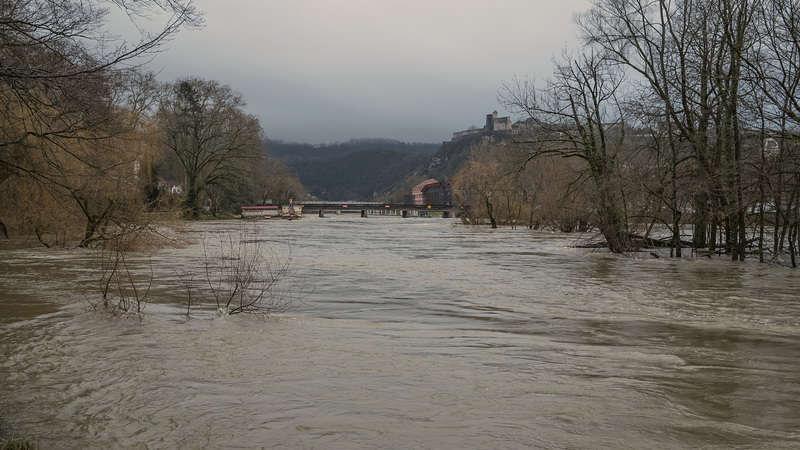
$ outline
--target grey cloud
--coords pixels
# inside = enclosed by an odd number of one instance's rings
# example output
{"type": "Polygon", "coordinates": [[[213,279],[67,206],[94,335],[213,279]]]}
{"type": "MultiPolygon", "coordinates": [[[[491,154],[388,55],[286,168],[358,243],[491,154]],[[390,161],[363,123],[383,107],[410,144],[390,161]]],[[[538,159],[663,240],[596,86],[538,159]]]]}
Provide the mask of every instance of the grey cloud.
{"type": "Polygon", "coordinates": [[[482,117],[493,110],[503,111],[495,98],[503,80],[534,74],[545,78],[551,71],[551,55],[559,53],[567,42],[576,43],[576,30],[571,21],[572,13],[589,8],[588,0],[501,0],[490,2],[439,0],[338,0],[298,0],[287,2],[195,0],[196,6],[206,11],[206,28],[181,33],[152,64],[165,82],[188,74],[221,81],[244,95],[250,112],[258,116],[269,138],[312,143],[333,142],[365,137],[382,137],[410,141],[436,142],[448,139],[454,131],[481,124],[482,117]]]}

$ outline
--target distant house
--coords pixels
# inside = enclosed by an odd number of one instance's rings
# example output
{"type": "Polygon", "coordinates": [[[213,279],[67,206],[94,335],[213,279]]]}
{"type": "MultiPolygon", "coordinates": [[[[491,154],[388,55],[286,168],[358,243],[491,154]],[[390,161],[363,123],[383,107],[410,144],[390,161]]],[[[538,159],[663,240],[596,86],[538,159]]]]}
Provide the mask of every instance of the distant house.
{"type": "Polygon", "coordinates": [[[452,186],[448,183],[443,183],[433,179],[428,179],[415,186],[412,190],[411,203],[417,205],[449,205],[453,203],[452,186]]]}
{"type": "Polygon", "coordinates": [[[424,188],[430,185],[441,185],[441,183],[434,179],[429,179],[420,183],[412,188],[412,204],[417,205],[421,205],[426,204],[423,192],[424,188]]]}
{"type": "Polygon", "coordinates": [[[431,205],[453,205],[454,203],[452,185],[448,182],[443,183],[437,182],[438,183],[427,184],[422,190],[424,204],[431,205]]]}

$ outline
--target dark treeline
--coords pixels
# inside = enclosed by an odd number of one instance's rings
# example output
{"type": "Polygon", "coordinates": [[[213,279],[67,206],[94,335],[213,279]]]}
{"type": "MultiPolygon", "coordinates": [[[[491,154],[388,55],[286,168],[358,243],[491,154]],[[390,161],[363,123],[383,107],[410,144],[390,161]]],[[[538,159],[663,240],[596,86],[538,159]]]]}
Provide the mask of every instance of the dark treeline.
{"type": "Polygon", "coordinates": [[[290,143],[275,141],[269,143],[270,154],[283,160],[296,174],[312,195],[324,200],[382,200],[393,186],[422,164],[428,161],[440,145],[421,143],[407,143],[386,139],[355,139],[344,143],[317,145],[290,143]]]}
{"type": "Polygon", "coordinates": [[[798,252],[800,209],[800,105],[797,94],[800,86],[800,3],[786,0],[594,0],[592,9],[576,17],[584,45],[579,53],[566,52],[555,61],[554,74],[546,80],[516,79],[505,84],[501,96],[507,108],[523,116],[511,140],[501,145],[475,146],[472,162],[457,176],[457,192],[464,202],[474,205],[473,216],[495,223],[521,223],[567,230],[596,229],[610,250],[624,253],[645,243],[670,245],[673,256],[681,256],[684,248],[727,255],[737,261],[752,255],[763,261],[788,255],[793,266],[798,252]]]}
{"type": "Polygon", "coordinates": [[[408,143],[390,139],[374,138],[372,139],[354,139],[344,142],[314,145],[310,144],[286,142],[278,140],[273,140],[268,143],[271,154],[281,158],[288,162],[318,158],[323,159],[340,156],[355,152],[390,149],[403,152],[418,153],[433,153],[439,149],[439,144],[423,143],[408,143]]]}
{"type": "Polygon", "coordinates": [[[165,211],[188,219],[237,211],[237,205],[270,201],[280,202],[304,194],[303,188],[282,163],[266,158],[265,136],[257,119],[246,113],[243,97],[219,82],[189,77],[165,84],[157,82],[138,62],[147,60],[182,28],[202,26],[202,18],[189,0],[99,1],[0,0],[0,205],[0,235],[34,236],[46,246],[78,242],[80,246],[101,245],[113,239],[141,231],[153,212],[165,211]],[[110,8],[119,8],[140,32],[138,41],[127,41],[105,28],[110,8]]]}

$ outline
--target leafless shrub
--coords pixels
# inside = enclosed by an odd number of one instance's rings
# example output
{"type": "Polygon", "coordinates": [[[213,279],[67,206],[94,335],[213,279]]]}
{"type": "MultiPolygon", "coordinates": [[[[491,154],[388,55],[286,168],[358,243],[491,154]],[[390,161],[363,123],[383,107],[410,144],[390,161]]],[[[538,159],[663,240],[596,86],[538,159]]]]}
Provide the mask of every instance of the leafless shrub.
{"type": "MultiPolygon", "coordinates": [[[[292,267],[292,246],[279,251],[264,246],[258,236],[258,230],[248,231],[243,229],[238,232],[220,234],[217,241],[202,238],[203,258],[201,263],[172,270],[175,283],[185,297],[185,314],[189,318],[193,311],[213,301],[219,313],[226,315],[242,313],[261,314],[280,314],[296,309],[308,294],[292,267]]],[[[114,316],[133,315],[141,316],[148,301],[154,277],[153,263],[145,264],[149,274],[143,273],[139,265],[130,263],[129,256],[135,252],[139,261],[145,250],[160,248],[169,237],[169,233],[144,227],[134,232],[122,234],[109,241],[98,251],[99,295],[87,300],[91,308],[114,316]]],[[[181,242],[169,241],[175,245],[181,242]]]]}
{"type": "Polygon", "coordinates": [[[292,246],[286,247],[285,253],[263,247],[256,232],[249,233],[242,231],[237,235],[231,234],[220,237],[219,242],[212,246],[204,241],[204,264],[206,283],[219,311],[225,314],[249,313],[264,314],[281,314],[297,308],[307,293],[291,265],[292,259],[292,246]]]}
{"type": "Polygon", "coordinates": [[[190,268],[178,270],[174,270],[173,273],[177,283],[181,290],[185,292],[186,298],[186,317],[189,318],[193,309],[197,305],[193,300],[193,294],[201,285],[202,281],[197,280],[194,268],[190,268]]]}
{"type": "Polygon", "coordinates": [[[128,261],[127,256],[136,243],[136,239],[130,240],[126,239],[115,242],[99,251],[99,288],[101,296],[99,300],[89,300],[90,306],[96,311],[103,311],[112,315],[127,315],[132,314],[141,316],[148,301],[148,296],[154,276],[152,265],[148,264],[150,272],[149,277],[143,280],[135,276],[128,261]]]}

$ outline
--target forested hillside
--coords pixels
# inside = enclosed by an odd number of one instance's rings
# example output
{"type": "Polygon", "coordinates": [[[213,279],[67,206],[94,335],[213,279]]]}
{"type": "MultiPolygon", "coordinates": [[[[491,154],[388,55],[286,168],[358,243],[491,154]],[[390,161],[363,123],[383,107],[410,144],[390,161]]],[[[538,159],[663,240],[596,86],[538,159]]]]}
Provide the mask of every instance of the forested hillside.
{"type": "Polygon", "coordinates": [[[511,131],[489,131],[476,135],[463,137],[455,140],[443,143],[428,165],[421,168],[421,175],[425,178],[434,178],[438,180],[444,180],[451,179],[469,158],[472,149],[480,143],[488,141],[494,143],[498,143],[510,139],[511,135],[511,131]]]}
{"type": "Polygon", "coordinates": [[[371,139],[367,140],[354,140],[344,143],[317,145],[290,143],[275,141],[268,143],[271,156],[281,159],[296,173],[312,195],[324,200],[373,200],[376,194],[380,199],[399,181],[404,179],[417,168],[427,163],[439,147],[439,144],[418,143],[408,143],[383,139],[371,139]]]}
{"type": "Polygon", "coordinates": [[[445,142],[441,145],[436,153],[432,155],[421,164],[411,169],[404,178],[397,180],[390,190],[390,201],[402,201],[402,196],[410,193],[412,188],[421,181],[432,178],[441,181],[450,181],[465,163],[469,160],[473,150],[483,142],[498,144],[511,138],[511,131],[488,131],[480,134],[465,137],[445,142]]]}

